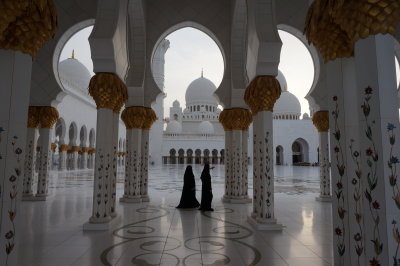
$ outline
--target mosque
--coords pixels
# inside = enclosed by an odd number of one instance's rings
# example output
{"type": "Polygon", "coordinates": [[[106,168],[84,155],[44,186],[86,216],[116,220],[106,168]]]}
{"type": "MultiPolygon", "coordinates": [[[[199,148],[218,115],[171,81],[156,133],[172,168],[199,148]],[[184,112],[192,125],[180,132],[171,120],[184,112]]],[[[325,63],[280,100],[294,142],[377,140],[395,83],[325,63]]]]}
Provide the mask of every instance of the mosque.
{"type": "MultiPolygon", "coordinates": [[[[398,83],[396,79],[396,63],[400,58],[400,6],[398,0],[364,0],[342,1],[307,0],[223,0],[213,1],[177,0],[2,0],[0,4],[0,228],[0,265],[10,266],[81,265],[249,265],[323,266],[400,265],[400,188],[398,172],[400,161],[398,83]],[[186,27],[197,29],[208,35],[218,45],[224,61],[224,74],[218,88],[203,75],[187,86],[185,107],[175,101],[164,121],[164,68],[165,54],[169,47],[167,35],[186,27]],[[279,67],[283,42],[277,30],[284,30],[303,43],[313,61],[314,79],[306,97],[310,106],[310,115],[301,115],[298,100],[291,94],[279,67]],[[199,175],[203,162],[213,163],[212,175],[213,211],[179,210],[175,208],[182,190],[182,177],[185,165],[192,164],[195,177],[199,175]],[[94,76],[85,68],[74,53],[65,61],[59,62],[62,49],[74,33],[93,25],[89,40],[94,76]],[[318,167],[295,166],[319,162],[318,167]]],[[[202,190],[199,178],[193,192],[202,190]]]]}
{"type": "MultiPolygon", "coordinates": [[[[207,162],[214,164],[224,163],[225,136],[223,127],[218,120],[221,112],[218,101],[214,94],[216,86],[202,74],[201,77],[191,82],[187,88],[185,95],[186,106],[183,110],[178,101],[174,101],[170,111],[162,141],[162,160],[164,164],[201,164],[207,162]]],[[[307,165],[318,162],[318,133],[308,114],[304,113],[301,120],[301,107],[298,98],[288,91],[286,79],[279,70],[277,78],[282,88],[282,94],[275,104],[273,113],[274,135],[273,142],[275,163],[279,165],[307,165]]],[[[248,154],[252,154],[253,142],[252,126],[250,126],[247,138],[248,154]]],[[[250,157],[249,163],[253,162],[250,157]]]]}

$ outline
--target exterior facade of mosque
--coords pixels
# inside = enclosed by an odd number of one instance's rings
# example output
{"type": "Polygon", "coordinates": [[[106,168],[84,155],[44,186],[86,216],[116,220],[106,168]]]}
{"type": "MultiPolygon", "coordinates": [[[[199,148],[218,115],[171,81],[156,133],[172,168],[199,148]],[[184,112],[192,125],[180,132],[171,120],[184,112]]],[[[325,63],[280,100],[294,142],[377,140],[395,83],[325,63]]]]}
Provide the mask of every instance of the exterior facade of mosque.
{"type": "MultiPolygon", "coordinates": [[[[224,129],[219,122],[219,116],[222,110],[218,108],[219,103],[214,95],[216,87],[213,83],[202,75],[188,85],[185,96],[186,106],[184,110],[176,100],[170,108],[169,117],[162,141],[162,160],[164,164],[201,164],[207,162],[214,164],[224,163],[225,136],[224,129]]],[[[273,139],[275,164],[283,165],[318,163],[318,132],[306,112],[301,120],[301,108],[299,100],[287,90],[287,81],[280,71],[277,77],[282,89],[282,94],[275,104],[274,109],[274,119],[273,123],[274,129],[273,139]]],[[[253,154],[253,135],[252,124],[247,135],[248,143],[248,154],[253,154]]],[[[252,158],[247,159],[252,163],[252,158]]]]}

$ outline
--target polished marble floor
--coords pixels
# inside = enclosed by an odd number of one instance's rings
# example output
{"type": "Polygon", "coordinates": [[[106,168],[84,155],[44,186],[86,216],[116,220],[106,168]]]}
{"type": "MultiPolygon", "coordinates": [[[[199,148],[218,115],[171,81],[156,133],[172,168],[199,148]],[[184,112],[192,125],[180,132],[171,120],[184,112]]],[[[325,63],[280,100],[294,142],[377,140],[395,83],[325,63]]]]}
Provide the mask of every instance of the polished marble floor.
{"type": "MultiPolygon", "coordinates": [[[[220,200],[223,194],[224,170],[223,166],[218,166],[212,171],[214,200],[213,204],[215,211],[202,213],[196,210],[178,210],[174,208],[179,202],[184,166],[150,167],[150,179],[149,192],[152,202],[139,204],[117,203],[119,218],[112,230],[105,232],[84,232],[81,227],[91,215],[93,178],[90,172],[56,173],[52,176],[50,187],[51,194],[46,202],[22,202],[21,213],[24,225],[18,233],[20,241],[19,266],[103,265],[175,265],[194,266],[198,265],[219,266],[225,265],[308,266],[332,265],[331,204],[315,201],[319,188],[318,167],[304,167],[276,166],[275,171],[276,182],[275,186],[276,216],[279,222],[285,225],[283,232],[258,232],[253,230],[246,220],[251,211],[251,204],[223,204],[220,200]]],[[[199,201],[201,184],[199,178],[202,168],[198,165],[194,168],[197,184],[199,201]]],[[[118,199],[123,193],[123,179],[119,179],[117,190],[118,199]]],[[[253,189],[250,181],[250,195],[253,189]]]]}

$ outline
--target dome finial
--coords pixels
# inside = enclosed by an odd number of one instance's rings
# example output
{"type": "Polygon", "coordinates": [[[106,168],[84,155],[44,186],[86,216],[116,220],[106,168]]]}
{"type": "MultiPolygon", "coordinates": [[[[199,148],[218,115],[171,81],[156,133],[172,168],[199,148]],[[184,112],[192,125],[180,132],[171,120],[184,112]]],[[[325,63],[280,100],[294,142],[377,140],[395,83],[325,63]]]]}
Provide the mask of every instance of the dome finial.
{"type": "Polygon", "coordinates": [[[201,76],[203,79],[203,69],[202,67],[201,76]]]}
{"type": "Polygon", "coordinates": [[[77,59],[75,57],[75,53],[73,48],[72,53],[72,57],[71,55],[70,59],[77,59]]]}

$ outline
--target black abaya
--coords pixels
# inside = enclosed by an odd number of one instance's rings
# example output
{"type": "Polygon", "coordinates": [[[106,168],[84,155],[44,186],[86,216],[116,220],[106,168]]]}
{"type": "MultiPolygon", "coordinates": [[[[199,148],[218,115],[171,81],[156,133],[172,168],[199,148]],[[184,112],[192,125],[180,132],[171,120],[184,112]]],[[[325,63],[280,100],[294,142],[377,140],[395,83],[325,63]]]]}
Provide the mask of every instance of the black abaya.
{"type": "Polygon", "coordinates": [[[211,205],[213,197],[211,183],[210,167],[208,163],[205,165],[201,175],[202,185],[202,191],[201,204],[199,210],[204,211],[213,211],[213,208],[211,208],[211,205]]]}
{"type": "Polygon", "coordinates": [[[196,191],[195,180],[193,172],[191,166],[187,166],[184,176],[184,183],[181,197],[180,202],[177,208],[196,208],[200,205],[196,198],[196,191]]]}

